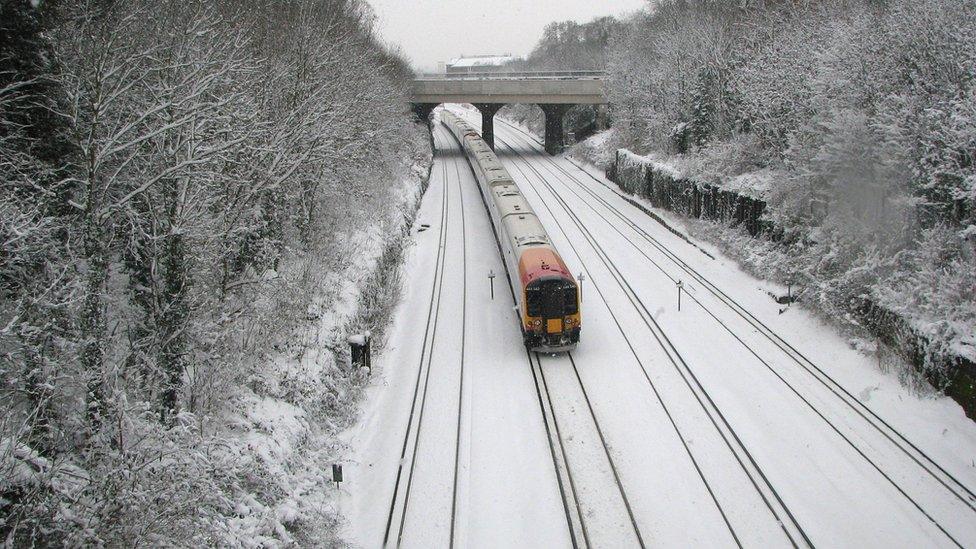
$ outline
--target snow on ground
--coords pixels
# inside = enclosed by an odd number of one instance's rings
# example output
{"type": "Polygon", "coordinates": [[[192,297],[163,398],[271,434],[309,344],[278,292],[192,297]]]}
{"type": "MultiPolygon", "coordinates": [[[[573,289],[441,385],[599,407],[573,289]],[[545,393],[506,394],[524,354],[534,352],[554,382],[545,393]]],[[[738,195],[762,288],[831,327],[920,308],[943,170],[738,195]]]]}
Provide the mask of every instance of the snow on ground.
{"type": "Polygon", "coordinates": [[[352,450],[345,464],[347,482],[343,487],[340,507],[346,519],[342,535],[359,547],[381,546],[389,522],[391,544],[395,544],[403,524],[402,545],[413,547],[447,546],[455,516],[454,541],[463,547],[569,546],[569,539],[538,404],[496,246],[492,238],[486,214],[469,168],[456,151],[451,137],[441,128],[435,133],[439,151],[428,191],[415,224],[413,243],[405,268],[405,293],[386,347],[376,358],[373,377],[360,422],[343,436],[352,450]],[[448,193],[442,288],[438,292],[438,257],[444,192],[448,193]],[[499,274],[494,281],[495,300],[490,298],[489,270],[499,274]],[[398,497],[391,513],[391,503],[395,488],[398,497]],[[431,322],[431,332],[427,331],[429,309],[431,322]],[[458,438],[459,408],[461,430],[458,438]]]}
{"type": "Polygon", "coordinates": [[[595,546],[784,546],[796,545],[943,546],[976,544],[976,503],[959,486],[898,439],[873,419],[876,413],[971,491],[976,487],[976,427],[951,399],[915,396],[815,316],[795,306],[784,311],[767,293],[781,290],[747,275],[710,246],[687,242],[624,200],[598,170],[541,154],[539,144],[500,122],[495,131],[501,158],[533,206],[572,271],[587,275],[583,285],[583,340],[572,356],[541,357],[534,369],[524,354],[498,254],[473,177],[446,131],[434,129],[438,152],[430,188],[421,207],[405,272],[406,294],[397,312],[387,347],[379,354],[361,420],[343,436],[350,449],[339,505],[345,519],[342,535],[358,546],[396,545],[423,547],[457,544],[464,547],[571,546],[572,539],[595,546]],[[835,381],[828,381],[717,296],[720,289],[835,381]],[[495,300],[490,299],[487,271],[495,271],[495,300]],[[684,301],[678,312],[676,280],[683,280],[684,301]],[[700,273],[716,290],[691,275],[683,266],[700,273]],[[569,525],[581,519],[585,533],[569,525]]]}
{"type": "Polygon", "coordinates": [[[228,396],[225,423],[226,452],[251,465],[248,481],[257,497],[245,492],[232,504],[237,517],[229,521],[219,538],[224,544],[254,547],[272,547],[297,542],[289,529],[314,529],[313,537],[326,546],[336,541],[328,538],[336,531],[337,494],[331,479],[330,465],[336,460],[335,432],[352,419],[341,415],[355,403],[356,375],[345,372],[347,366],[336,361],[335,349],[344,344],[349,326],[362,311],[361,294],[398,225],[403,223],[403,212],[416,209],[424,169],[419,164],[392,190],[390,208],[374,217],[375,224],[353,233],[337,236],[345,267],[324,277],[320,294],[313,299],[308,308],[309,326],[295,337],[290,346],[274,356],[266,357],[264,369],[248,380],[247,386],[228,396]]]}
{"type": "Polygon", "coordinates": [[[734,176],[722,182],[721,187],[728,191],[735,192],[742,195],[761,199],[769,193],[775,183],[777,177],[782,177],[782,174],[773,170],[763,169],[734,176]]]}
{"type": "MultiPolygon", "coordinates": [[[[942,482],[961,490],[931,465],[932,475],[919,467],[920,454],[903,451],[853,403],[831,392],[831,386],[743,320],[741,316],[644,238],[649,235],[772,329],[831,378],[972,490],[976,483],[976,429],[952,400],[917,396],[877,369],[872,358],[852,349],[841,335],[798,306],[784,311],[768,296],[770,286],[745,274],[713,249],[711,258],[626,202],[595,169],[584,172],[567,158],[552,159],[539,153],[539,145],[499,123],[495,132],[503,158],[574,271],[584,271],[584,340],[574,355],[597,417],[602,425],[641,533],[661,545],[730,544],[720,511],[733,532],[747,545],[784,545],[808,535],[811,544],[848,545],[970,545],[976,542],[976,517],[971,496],[956,497],[942,482]],[[676,311],[675,279],[685,281],[685,299],[681,312],[676,311]],[[669,339],[671,348],[655,341],[655,335],[669,339]],[[525,157],[504,152],[509,144],[525,157]]],[[[606,501],[617,489],[607,484],[599,493],[580,493],[581,503],[606,501]]],[[[586,420],[562,437],[594,442],[586,420]]],[[[620,515],[600,517],[601,506],[589,505],[591,524],[612,524],[620,515]]],[[[544,366],[552,377],[562,375],[563,360],[544,366]]],[[[577,404],[561,412],[564,419],[582,413],[577,404]]],[[[602,531],[613,539],[612,525],[602,531]]]]}

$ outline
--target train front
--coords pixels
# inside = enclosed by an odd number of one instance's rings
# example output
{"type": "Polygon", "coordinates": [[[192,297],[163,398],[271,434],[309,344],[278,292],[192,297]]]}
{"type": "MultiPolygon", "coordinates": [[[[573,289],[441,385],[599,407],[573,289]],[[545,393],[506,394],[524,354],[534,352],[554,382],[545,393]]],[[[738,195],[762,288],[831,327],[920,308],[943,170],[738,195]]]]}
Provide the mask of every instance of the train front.
{"type": "Polygon", "coordinates": [[[519,267],[524,295],[522,313],[524,342],[528,349],[541,352],[561,352],[573,350],[579,341],[581,330],[581,317],[579,303],[579,289],[577,283],[557,253],[550,246],[525,250],[521,256],[519,267]]]}

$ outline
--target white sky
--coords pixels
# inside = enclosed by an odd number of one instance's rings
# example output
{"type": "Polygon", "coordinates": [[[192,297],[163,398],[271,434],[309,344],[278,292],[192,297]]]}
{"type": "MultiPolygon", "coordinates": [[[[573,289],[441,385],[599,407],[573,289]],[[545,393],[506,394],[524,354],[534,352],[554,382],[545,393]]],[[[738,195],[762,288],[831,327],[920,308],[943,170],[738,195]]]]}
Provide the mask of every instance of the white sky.
{"type": "Polygon", "coordinates": [[[461,55],[500,54],[527,55],[541,36],[543,29],[549,22],[571,20],[585,22],[599,16],[629,14],[646,5],[646,0],[452,0],[368,0],[378,16],[377,29],[385,42],[399,45],[415,67],[422,70],[434,69],[438,61],[446,61],[461,55]]]}

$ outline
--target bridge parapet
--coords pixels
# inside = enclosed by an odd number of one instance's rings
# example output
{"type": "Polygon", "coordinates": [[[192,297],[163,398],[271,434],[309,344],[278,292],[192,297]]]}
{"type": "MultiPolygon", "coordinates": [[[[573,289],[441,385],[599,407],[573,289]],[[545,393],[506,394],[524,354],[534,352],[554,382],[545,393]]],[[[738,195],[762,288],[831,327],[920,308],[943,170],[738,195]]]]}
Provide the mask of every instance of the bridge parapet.
{"type": "Polygon", "coordinates": [[[571,80],[592,79],[603,80],[607,77],[605,71],[597,71],[585,70],[583,71],[500,71],[465,73],[447,73],[425,74],[419,75],[416,80],[428,81],[457,80],[571,80]]]}

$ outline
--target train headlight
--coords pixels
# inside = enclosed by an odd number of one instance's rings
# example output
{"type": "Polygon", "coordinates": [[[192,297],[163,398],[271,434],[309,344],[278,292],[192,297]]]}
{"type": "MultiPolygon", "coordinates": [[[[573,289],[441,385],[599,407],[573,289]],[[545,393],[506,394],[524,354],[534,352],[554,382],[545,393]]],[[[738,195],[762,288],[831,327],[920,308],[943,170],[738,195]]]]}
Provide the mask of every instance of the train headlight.
{"type": "Polygon", "coordinates": [[[531,323],[536,327],[540,327],[542,323],[542,320],[540,319],[536,319],[531,323]]]}
{"type": "Polygon", "coordinates": [[[575,319],[571,317],[567,317],[564,321],[565,325],[570,326],[574,325],[575,319]]]}

